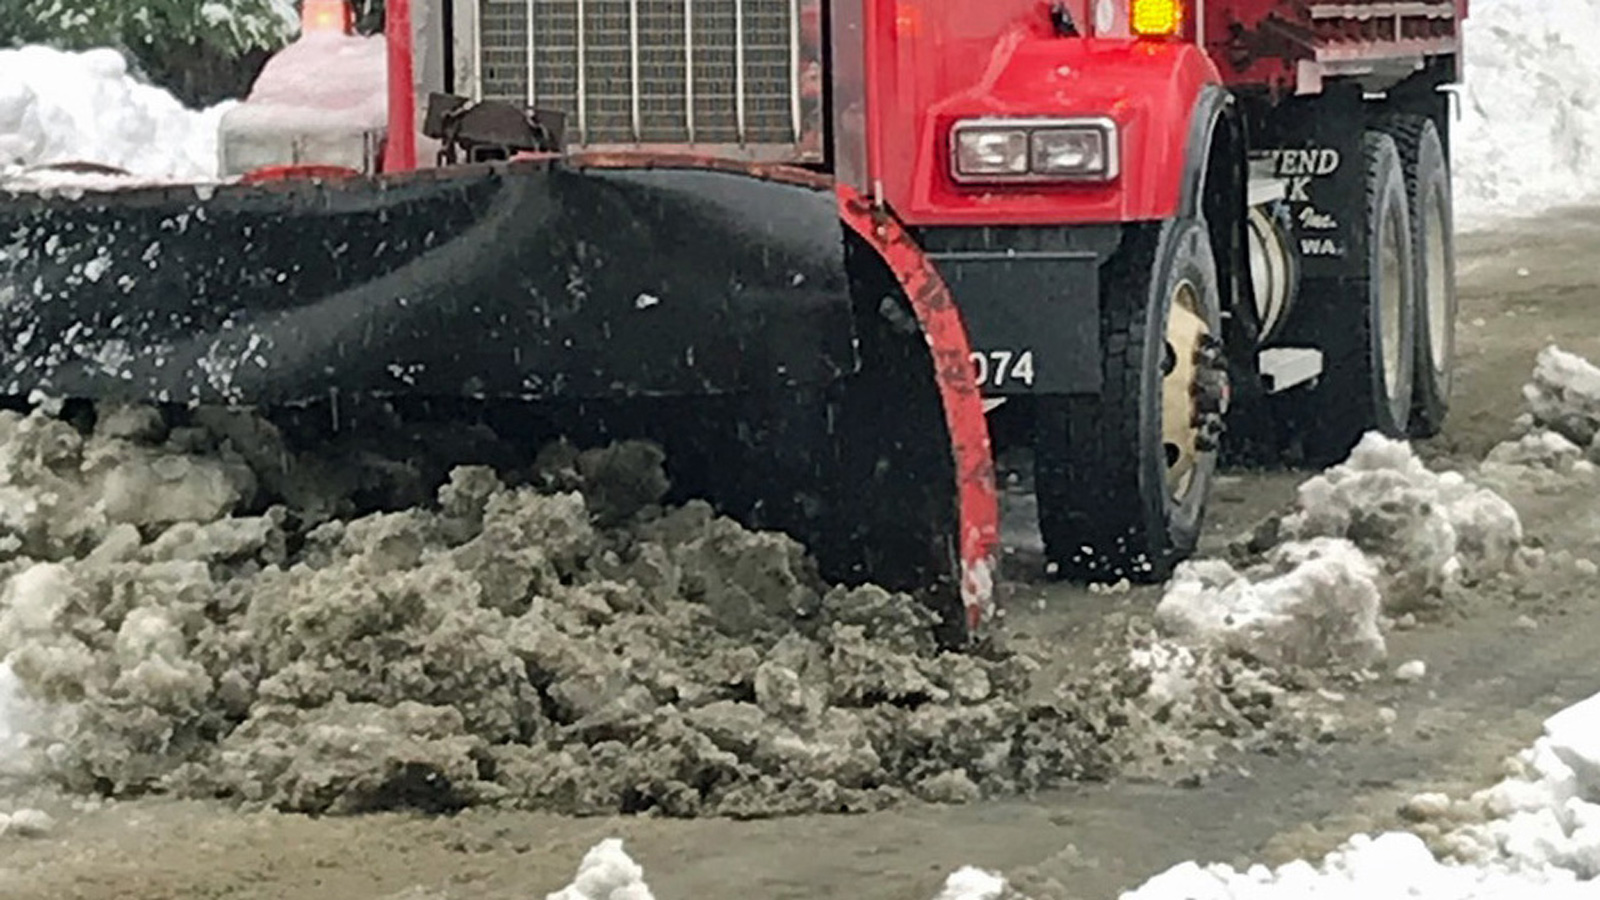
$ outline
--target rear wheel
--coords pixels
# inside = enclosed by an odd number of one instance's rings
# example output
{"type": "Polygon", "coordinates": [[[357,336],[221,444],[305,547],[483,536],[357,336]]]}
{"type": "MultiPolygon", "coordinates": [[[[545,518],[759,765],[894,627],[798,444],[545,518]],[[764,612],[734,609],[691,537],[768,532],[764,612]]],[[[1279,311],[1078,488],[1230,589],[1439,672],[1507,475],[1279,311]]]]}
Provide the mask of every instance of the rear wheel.
{"type": "Polygon", "coordinates": [[[1457,304],[1451,194],[1448,166],[1439,132],[1432,120],[1423,116],[1396,117],[1385,130],[1395,140],[1402,161],[1411,223],[1416,287],[1414,354],[1415,381],[1409,431],[1416,437],[1431,437],[1439,433],[1447,414],[1453,377],[1457,304]]]}
{"type": "Polygon", "coordinates": [[[1412,231],[1401,158],[1395,141],[1387,134],[1368,132],[1363,141],[1366,170],[1366,233],[1367,267],[1364,289],[1336,314],[1333,331],[1325,335],[1323,375],[1315,396],[1316,409],[1305,450],[1313,463],[1326,464],[1342,460],[1365,432],[1376,430],[1396,439],[1406,435],[1412,404],[1415,363],[1415,286],[1412,231]]]}
{"type": "Polygon", "coordinates": [[[1213,473],[1227,393],[1226,369],[1222,354],[1219,284],[1211,243],[1203,220],[1189,220],[1131,228],[1121,248],[1103,270],[1101,326],[1104,382],[1099,396],[1048,396],[1037,399],[1035,427],[1035,479],[1041,529],[1047,556],[1063,576],[1085,580],[1159,580],[1195,548],[1213,473]]]}

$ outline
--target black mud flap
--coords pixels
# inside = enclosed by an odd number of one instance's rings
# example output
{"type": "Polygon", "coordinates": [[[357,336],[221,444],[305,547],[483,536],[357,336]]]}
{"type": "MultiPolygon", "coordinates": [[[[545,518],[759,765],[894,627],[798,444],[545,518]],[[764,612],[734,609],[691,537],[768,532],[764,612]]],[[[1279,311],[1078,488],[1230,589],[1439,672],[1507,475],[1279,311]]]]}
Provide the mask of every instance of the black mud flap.
{"type": "Polygon", "coordinates": [[[392,180],[221,187],[202,195],[189,187],[64,196],[0,195],[0,394],[173,403],[352,408],[364,399],[472,406],[525,447],[563,437],[582,444],[641,437],[663,445],[675,501],[702,497],[749,526],[785,531],[808,545],[829,580],[914,591],[941,613],[946,641],[964,640],[961,480],[936,368],[909,301],[876,253],[842,224],[835,190],[818,179],[687,166],[575,166],[542,161],[474,166],[392,180]]]}

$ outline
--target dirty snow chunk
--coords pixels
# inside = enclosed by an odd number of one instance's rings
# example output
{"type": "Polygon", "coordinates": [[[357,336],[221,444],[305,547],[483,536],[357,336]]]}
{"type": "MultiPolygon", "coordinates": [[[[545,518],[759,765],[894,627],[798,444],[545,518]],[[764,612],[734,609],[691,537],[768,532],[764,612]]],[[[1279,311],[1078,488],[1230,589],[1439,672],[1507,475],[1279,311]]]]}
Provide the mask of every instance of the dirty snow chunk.
{"type": "Polygon", "coordinates": [[[15,811],[8,816],[0,816],[0,834],[28,838],[34,838],[46,836],[55,828],[54,818],[40,809],[24,808],[15,811]]]}
{"type": "Polygon", "coordinates": [[[281,707],[257,707],[250,718],[223,742],[216,765],[204,775],[196,775],[195,790],[210,782],[255,803],[265,803],[286,811],[344,814],[377,811],[405,806],[436,812],[454,811],[478,800],[485,786],[478,780],[477,755],[483,742],[464,733],[461,714],[453,708],[431,707],[408,701],[389,708],[338,701],[312,711],[281,707]]]}
{"type": "Polygon", "coordinates": [[[1397,611],[1459,579],[1474,580],[1505,570],[1522,538],[1522,526],[1515,510],[1504,498],[1454,472],[1435,473],[1416,457],[1409,444],[1372,432],[1363,437],[1346,461],[1303,483],[1298,490],[1297,508],[1279,523],[1279,539],[1303,540],[1315,537],[1347,537],[1382,566],[1386,609],[1397,611]]]}
{"type": "Polygon", "coordinates": [[[546,900],[654,900],[653,895],[643,879],[643,868],[624,851],[622,839],[607,838],[589,850],[581,860],[575,880],[564,889],[546,895],[546,900]]]}
{"type": "Polygon", "coordinates": [[[1421,660],[1410,660],[1397,667],[1394,674],[1395,680],[1408,683],[1419,681],[1426,676],[1426,663],[1421,660]]]}
{"type": "Polygon", "coordinates": [[[1414,821],[1424,821],[1444,817],[1451,810],[1451,800],[1448,795],[1436,792],[1425,792],[1410,797],[1400,811],[1403,816],[1414,821]]]}
{"type": "Polygon", "coordinates": [[[1515,440],[1503,442],[1491,449],[1484,462],[1486,466],[1510,466],[1548,469],[1559,472],[1569,472],[1584,456],[1584,450],[1559,432],[1540,429],[1521,436],[1515,440]]]}
{"type": "Polygon", "coordinates": [[[1012,900],[1019,896],[1009,890],[1007,881],[1000,875],[970,866],[965,866],[949,875],[941,891],[933,900],[1012,900]]]}
{"type": "Polygon", "coordinates": [[[1271,550],[1265,563],[1242,572],[1217,559],[1182,563],[1156,610],[1156,623],[1172,638],[1195,647],[1215,647],[1248,655],[1268,665],[1342,666],[1365,667],[1384,659],[1386,648],[1378,623],[1381,598],[1376,582],[1378,569],[1352,542],[1343,539],[1317,538],[1309,541],[1287,543],[1271,550]]]}
{"type": "Polygon", "coordinates": [[[1591,447],[1600,431],[1600,369],[1581,357],[1550,345],[1541,350],[1537,358],[1532,381],[1523,388],[1523,394],[1535,424],[1557,432],[1579,446],[1591,447]]]}

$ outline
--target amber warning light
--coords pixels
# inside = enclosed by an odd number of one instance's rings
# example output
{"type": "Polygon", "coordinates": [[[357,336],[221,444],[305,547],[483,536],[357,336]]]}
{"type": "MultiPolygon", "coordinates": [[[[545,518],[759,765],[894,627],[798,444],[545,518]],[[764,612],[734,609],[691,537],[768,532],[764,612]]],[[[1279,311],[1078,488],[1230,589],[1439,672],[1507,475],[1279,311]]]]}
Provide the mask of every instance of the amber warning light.
{"type": "Polygon", "coordinates": [[[1143,37],[1169,37],[1178,36],[1182,27],[1184,14],[1184,0],[1131,0],[1130,17],[1131,30],[1136,35],[1143,37]]]}
{"type": "Polygon", "coordinates": [[[353,11],[347,0],[304,0],[301,16],[302,34],[321,33],[334,33],[348,35],[353,31],[353,11]]]}

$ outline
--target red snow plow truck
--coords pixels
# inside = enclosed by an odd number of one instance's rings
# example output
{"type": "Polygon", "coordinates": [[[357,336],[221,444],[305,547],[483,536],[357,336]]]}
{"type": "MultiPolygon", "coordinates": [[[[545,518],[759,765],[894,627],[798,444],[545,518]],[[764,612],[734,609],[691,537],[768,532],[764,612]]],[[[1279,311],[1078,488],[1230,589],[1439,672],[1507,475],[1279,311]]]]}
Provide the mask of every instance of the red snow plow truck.
{"type": "Polygon", "coordinates": [[[1450,392],[1455,309],[1448,143],[1466,0],[387,0],[384,35],[361,38],[339,0],[304,0],[304,36],[283,54],[299,77],[306,115],[248,115],[248,142],[223,135],[224,176],[213,184],[0,195],[0,390],[8,394],[269,407],[426,403],[508,408],[529,434],[583,443],[640,436],[662,443],[676,492],[706,498],[749,525],[786,531],[807,542],[827,576],[920,592],[959,641],[991,604],[998,530],[994,451],[1012,443],[1029,449],[1046,556],[1064,575],[1087,580],[1158,579],[1194,548],[1219,455],[1339,458],[1367,430],[1424,436],[1439,430],[1450,392]],[[310,41],[380,41],[376,117],[317,106],[319,91],[352,92],[359,52],[319,68],[310,41]]]}

